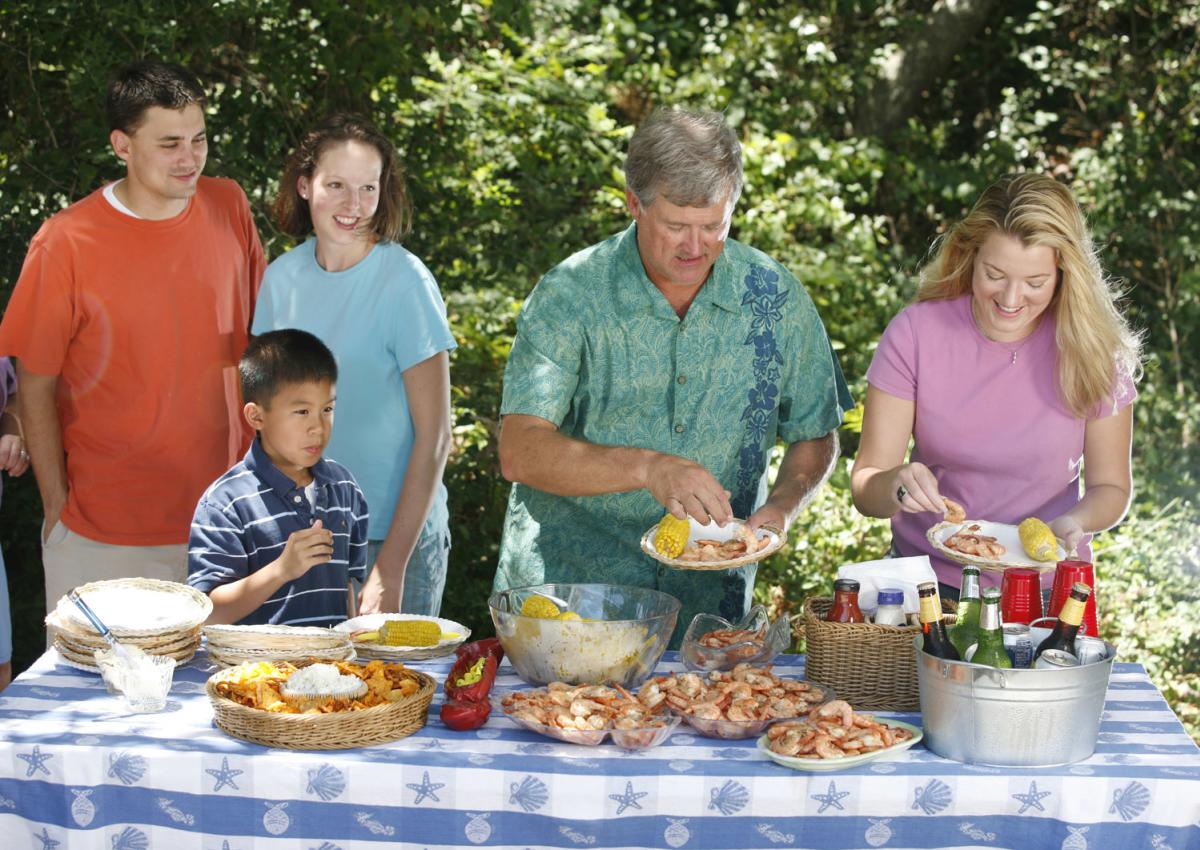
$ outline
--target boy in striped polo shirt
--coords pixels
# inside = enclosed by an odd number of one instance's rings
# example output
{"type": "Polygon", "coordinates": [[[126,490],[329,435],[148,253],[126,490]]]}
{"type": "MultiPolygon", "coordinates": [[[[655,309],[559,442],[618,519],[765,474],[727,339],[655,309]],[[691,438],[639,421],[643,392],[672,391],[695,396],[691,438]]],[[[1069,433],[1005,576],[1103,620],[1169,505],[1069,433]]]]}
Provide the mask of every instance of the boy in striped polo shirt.
{"type": "Polygon", "coordinates": [[[263,334],[250,342],[239,364],[245,418],[258,434],[244,458],[210,486],[198,503],[191,526],[188,556],[188,584],[210,595],[214,607],[209,623],[270,624],[331,626],[347,618],[350,576],[363,580],[366,570],[368,512],[366,500],[349,470],[322,456],[333,426],[337,366],[331,351],[316,337],[302,330],[286,329],[263,334]]]}

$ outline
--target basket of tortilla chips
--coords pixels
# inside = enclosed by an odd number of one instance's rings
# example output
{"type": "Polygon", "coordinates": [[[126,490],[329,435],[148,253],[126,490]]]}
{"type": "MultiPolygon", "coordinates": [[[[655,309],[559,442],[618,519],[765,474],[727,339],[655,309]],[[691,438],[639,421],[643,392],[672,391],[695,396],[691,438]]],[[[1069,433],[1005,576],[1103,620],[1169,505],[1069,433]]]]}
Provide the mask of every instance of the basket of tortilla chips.
{"type": "Polygon", "coordinates": [[[393,741],[416,732],[424,726],[436,685],[432,677],[399,664],[375,660],[365,664],[311,660],[307,662],[248,662],[218,672],[208,679],[206,690],[212,704],[216,726],[233,737],[268,746],[301,750],[346,749],[393,741]]]}

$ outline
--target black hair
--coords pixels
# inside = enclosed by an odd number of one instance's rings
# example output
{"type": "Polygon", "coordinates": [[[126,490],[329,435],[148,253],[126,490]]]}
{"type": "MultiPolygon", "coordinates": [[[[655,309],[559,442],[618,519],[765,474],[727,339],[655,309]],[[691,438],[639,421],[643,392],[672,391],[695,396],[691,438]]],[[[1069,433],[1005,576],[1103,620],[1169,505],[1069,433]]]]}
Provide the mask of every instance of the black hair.
{"type": "Polygon", "coordinates": [[[202,85],[195,75],[181,65],[153,60],[143,60],[123,67],[113,76],[108,85],[106,99],[106,109],[110,130],[120,130],[131,135],[142,122],[146,111],[152,107],[180,110],[193,103],[204,109],[206,96],[202,85]]]}
{"type": "Polygon", "coordinates": [[[315,335],[298,329],[283,329],[262,334],[251,341],[242,356],[239,365],[243,403],[253,402],[267,408],[276,394],[286,385],[327,380],[336,384],[338,370],[334,356],[328,347],[315,335]]]}

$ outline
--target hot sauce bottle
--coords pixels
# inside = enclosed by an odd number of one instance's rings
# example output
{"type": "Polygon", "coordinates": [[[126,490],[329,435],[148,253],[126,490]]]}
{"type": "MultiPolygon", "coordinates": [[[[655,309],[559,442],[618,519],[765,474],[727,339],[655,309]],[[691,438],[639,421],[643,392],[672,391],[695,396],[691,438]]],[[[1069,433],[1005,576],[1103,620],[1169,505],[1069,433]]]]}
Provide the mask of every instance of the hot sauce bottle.
{"type": "Polygon", "coordinates": [[[835,595],[832,606],[826,620],[832,622],[859,623],[865,622],[865,618],[858,605],[858,595],[860,586],[857,581],[849,579],[837,579],[834,584],[835,595]]]}

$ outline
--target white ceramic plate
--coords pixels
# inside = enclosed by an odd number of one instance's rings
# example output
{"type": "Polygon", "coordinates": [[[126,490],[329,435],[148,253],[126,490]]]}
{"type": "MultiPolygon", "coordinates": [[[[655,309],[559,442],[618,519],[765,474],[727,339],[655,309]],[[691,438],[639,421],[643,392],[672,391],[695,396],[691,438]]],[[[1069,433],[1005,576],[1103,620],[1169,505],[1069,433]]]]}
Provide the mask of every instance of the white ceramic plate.
{"type": "Polygon", "coordinates": [[[1017,525],[969,519],[962,523],[940,522],[927,531],[927,538],[934,547],[947,558],[958,563],[974,565],[987,570],[1002,571],[1012,567],[1033,568],[1043,572],[1054,571],[1059,560],[1064,560],[1067,556],[1061,540],[1056,541],[1056,557],[1054,561],[1038,562],[1028,557],[1021,543],[1017,525]],[[1005,554],[996,560],[967,555],[945,546],[945,540],[971,525],[979,526],[978,531],[973,533],[994,537],[1006,548],[1005,554]]]}
{"type": "MultiPolygon", "coordinates": [[[[657,561],[675,568],[695,570],[708,570],[732,568],[759,561],[769,556],[779,549],[783,542],[783,535],[774,529],[765,527],[757,529],[756,534],[758,538],[767,540],[767,545],[755,552],[737,558],[720,561],[691,561],[665,557],[654,548],[653,541],[658,528],[657,522],[643,534],[640,543],[642,551],[657,561]]],[[[688,544],[704,538],[723,542],[734,537],[737,531],[745,524],[745,520],[733,519],[722,528],[714,522],[703,524],[689,516],[689,531],[688,544]]]]}
{"type": "Polygon", "coordinates": [[[890,747],[865,754],[835,759],[806,759],[780,755],[770,750],[768,746],[768,737],[765,733],[757,741],[757,748],[777,763],[793,769],[817,772],[834,771],[851,768],[907,749],[923,739],[923,730],[919,727],[903,722],[889,719],[879,721],[890,727],[901,727],[913,733],[913,737],[890,747]]]}
{"type": "Polygon", "coordinates": [[[432,620],[439,624],[442,632],[456,634],[454,638],[444,638],[436,646],[420,647],[391,646],[372,642],[354,642],[353,645],[360,659],[407,660],[424,660],[445,655],[451,652],[470,637],[470,629],[456,622],[440,618],[417,615],[392,613],[378,613],[359,616],[345,621],[333,627],[336,631],[346,633],[366,629],[376,629],[388,620],[432,620]]]}

